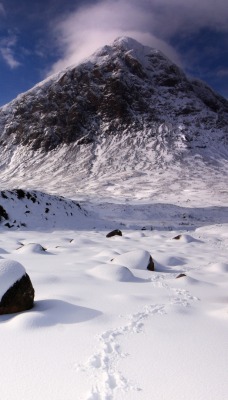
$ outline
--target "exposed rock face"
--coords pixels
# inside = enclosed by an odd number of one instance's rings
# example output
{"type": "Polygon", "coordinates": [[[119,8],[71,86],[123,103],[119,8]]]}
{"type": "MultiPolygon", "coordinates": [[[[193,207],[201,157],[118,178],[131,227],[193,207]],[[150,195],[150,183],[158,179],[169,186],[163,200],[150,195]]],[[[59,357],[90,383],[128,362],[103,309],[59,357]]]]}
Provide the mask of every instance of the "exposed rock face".
{"type": "Polygon", "coordinates": [[[0,110],[0,145],[4,146],[9,142],[29,147],[35,150],[40,149],[48,151],[57,147],[62,144],[69,144],[75,142],[79,145],[87,145],[95,142],[101,134],[112,135],[149,130],[153,136],[152,126],[163,124],[172,124],[177,127],[183,124],[186,132],[190,123],[192,135],[188,137],[189,142],[198,135],[199,129],[210,129],[212,136],[215,129],[227,129],[228,121],[228,101],[214,92],[202,82],[189,80],[179,68],[164,56],[161,52],[142,45],[132,39],[126,38],[119,38],[110,46],[105,46],[85,62],[74,68],[70,68],[31,89],[0,110]]]}
{"type": "Polygon", "coordinates": [[[7,291],[3,296],[0,305],[0,314],[5,314],[16,313],[27,310],[31,309],[33,307],[34,297],[35,292],[28,274],[26,274],[10,288],[7,291]]]}
{"type": "Polygon", "coordinates": [[[15,313],[27,310],[33,307],[34,297],[34,289],[30,279],[23,266],[19,263],[15,261],[11,260],[0,260],[0,314],[6,314],[15,313]]]}
{"type": "Polygon", "coordinates": [[[106,236],[108,238],[115,236],[122,236],[122,232],[120,230],[116,229],[117,230],[114,230],[108,233],[106,236]]]}

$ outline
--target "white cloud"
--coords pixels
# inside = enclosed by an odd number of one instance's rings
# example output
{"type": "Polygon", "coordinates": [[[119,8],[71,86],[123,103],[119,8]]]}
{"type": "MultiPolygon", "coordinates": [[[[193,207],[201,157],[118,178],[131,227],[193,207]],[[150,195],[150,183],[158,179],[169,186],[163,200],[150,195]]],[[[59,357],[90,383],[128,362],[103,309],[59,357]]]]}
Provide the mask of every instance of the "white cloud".
{"type": "Polygon", "coordinates": [[[12,69],[17,68],[19,65],[20,67],[20,62],[16,60],[14,52],[14,50],[17,40],[15,36],[10,36],[12,37],[5,38],[0,40],[0,54],[4,60],[9,66],[12,69]]]}
{"type": "Polygon", "coordinates": [[[151,7],[151,11],[155,18],[155,24],[154,28],[156,29],[162,30],[162,34],[168,36],[179,33],[189,33],[194,32],[202,28],[208,28],[223,32],[228,32],[228,26],[227,22],[228,18],[228,13],[227,0],[185,0],[145,0],[146,5],[151,7]]]}
{"type": "Polygon", "coordinates": [[[228,77],[228,68],[224,69],[222,69],[218,70],[217,75],[217,76],[222,77],[228,77]]]}
{"type": "Polygon", "coordinates": [[[61,21],[55,26],[54,33],[58,45],[62,52],[63,57],[52,66],[50,73],[54,73],[70,65],[78,63],[79,61],[93,53],[98,48],[113,41],[119,36],[129,36],[134,38],[145,44],[158,48],[175,61],[179,62],[178,55],[172,47],[162,39],[157,37],[150,31],[151,22],[151,15],[140,6],[128,0],[103,0],[91,6],[82,8],[61,21]]]}
{"type": "Polygon", "coordinates": [[[0,15],[5,15],[5,10],[4,6],[0,1],[0,15]]]}
{"type": "Polygon", "coordinates": [[[145,44],[159,49],[175,62],[180,64],[180,57],[174,49],[169,43],[170,38],[174,35],[181,34],[189,34],[205,27],[218,30],[225,31],[228,29],[228,13],[227,0],[214,0],[140,0],[101,0],[92,5],[83,7],[70,14],[57,22],[53,31],[58,48],[61,52],[62,56],[52,67],[48,74],[54,73],[70,65],[75,64],[92,53],[98,48],[113,41],[117,36],[130,36],[145,44]]]}

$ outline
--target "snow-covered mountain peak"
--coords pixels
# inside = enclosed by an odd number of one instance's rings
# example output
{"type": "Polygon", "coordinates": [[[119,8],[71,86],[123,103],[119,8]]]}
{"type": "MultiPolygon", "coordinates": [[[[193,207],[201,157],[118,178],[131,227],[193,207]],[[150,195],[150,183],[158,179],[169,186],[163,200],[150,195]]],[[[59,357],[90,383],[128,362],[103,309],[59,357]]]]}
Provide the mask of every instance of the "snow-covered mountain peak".
{"type": "Polygon", "coordinates": [[[96,185],[103,187],[104,183],[134,176],[148,176],[147,182],[153,181],[155,171],[178,170],[193,169],[199,164],[203,168],[208,165],[227,165],[228,102],[202,82],[188,79],[182,70],[159,51],[145,46],[130,38],[122,37],[117,39],[110,45],[104,46],[79,65],[69,68],[41,83],[0,110],[0,145],[2,149],[0,164],[0,178],[12,187],[18,187],[18,179],[22,188],[28,183],[30,188],[35,188],[34,175],[39,189],[49,191],[50,186],[57,194],[62,185],[78,188],[82,186],[82,177],[96,185]]]}

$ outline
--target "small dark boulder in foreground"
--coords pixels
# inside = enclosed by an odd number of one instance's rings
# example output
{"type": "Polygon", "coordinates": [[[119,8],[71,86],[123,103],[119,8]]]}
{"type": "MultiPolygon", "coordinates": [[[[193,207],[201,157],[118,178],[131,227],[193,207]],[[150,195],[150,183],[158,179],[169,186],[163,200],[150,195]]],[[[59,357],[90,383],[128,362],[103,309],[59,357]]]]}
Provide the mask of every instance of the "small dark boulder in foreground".
{"type": "Polygon", "coordinates": [[[108,233],[106,236],[108,238],[115,236],[122,236],[122,232],[118,229],[117,229],[115,230],[114,230],[108,233]]]}
{"type": "Polygon", "coordinates": [[[5,314],[17,313],[23,311],[28,310],[32,308],[34,303],[34,296],[35,292],[30,279],[23,266],[19,263],[15,261],[9,260],[0,260],[0,315],[5,314]]]}

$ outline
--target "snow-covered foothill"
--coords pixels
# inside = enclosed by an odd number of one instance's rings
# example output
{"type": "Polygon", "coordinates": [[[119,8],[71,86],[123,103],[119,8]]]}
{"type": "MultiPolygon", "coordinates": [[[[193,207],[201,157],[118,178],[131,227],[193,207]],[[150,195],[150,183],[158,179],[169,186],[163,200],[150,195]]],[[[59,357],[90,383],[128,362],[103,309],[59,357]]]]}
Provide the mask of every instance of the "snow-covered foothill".
{"type": "MultiPolygon", "coordinates": [[[[67,227],[70,228],[75,228],[82,225],[86,226],[87,213],[78,202],[59,196],[50,195],[39,191],[29,191],[21,189],[10,190],[0,191],[0,210],[2,210],[0,221],[0,226],[11,229],[35,228],[36,229],[55,229],[67,227]]],[[[88,224],[93,224],[90,220],[88,224]]]]}

